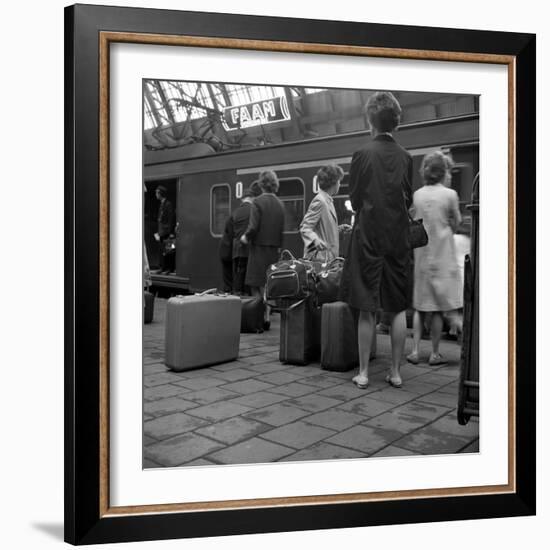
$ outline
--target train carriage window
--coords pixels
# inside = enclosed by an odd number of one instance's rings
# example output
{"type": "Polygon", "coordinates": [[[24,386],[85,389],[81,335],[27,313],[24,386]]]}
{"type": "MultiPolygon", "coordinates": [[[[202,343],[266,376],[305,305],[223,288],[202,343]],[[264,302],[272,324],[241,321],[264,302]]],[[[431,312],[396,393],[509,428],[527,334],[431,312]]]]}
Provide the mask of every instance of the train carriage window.
{"type": "Polygon", "coordinates": [[[226,221],[231,213],[231,190],[229,184],[218,184],[211,187],[210,200],[210,231],[213,237],[221,237],[223,233],[226,221]]]}
{"type": "Polygon", "coordinates": [[[305,214],[305,186],[304,181],[300,178],[283,178],[279,180],[279,190],[278,195],[284,206],[285,210],[285,218],[284,233],[295,233],[299,232],[299,227],[305,214]]]}

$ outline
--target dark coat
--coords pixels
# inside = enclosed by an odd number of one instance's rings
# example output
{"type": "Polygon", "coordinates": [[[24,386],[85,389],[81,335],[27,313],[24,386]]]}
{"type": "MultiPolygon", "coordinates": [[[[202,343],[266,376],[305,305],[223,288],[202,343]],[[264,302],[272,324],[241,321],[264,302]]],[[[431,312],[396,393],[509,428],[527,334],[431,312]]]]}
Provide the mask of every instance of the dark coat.
{"type": "Polygon", "coordinates": [[[157,220],[158,222],[158,233],[161,239],[163,239],[174,233],[175,223],[175,213],[174,208],[171,202],[166,199],[161,202],[159,207],[157,220]]]}
{"type": "Polygon", "coordinates": [[[233,246],[234,230],[233,221],[233,217],[230,215],[226,222],[224,227],[224,231],[220,240],[219,247],[219,256],[222,261],[231,262],[232,258],[233,246]]]}
{"type": "Polygon", "coordinates": [[[411,252],[408,235],[409,220],[407,211],[412,201],[412,156],[388,135],[383,134],[376,136],[365,148],[353,154],[349,178],[350,198],[356,216],[342,278],[342,299],[357,309],[373,312],[378,309],[397,313],[409,307],[412,287],[411,276],[411,252]]]}
{"type": "Polygon", "coordinates": [[[233,223],[233,258],[242,257],[248,257],[249,251],[248,246],[240,242],[240,237],[244,234],[248,227],[249,223],[252,204],[251,202],[242,202],[235,210],[232,215],[233,223]]]}
{"type": "Polygon", "coordinates": [[[281,201],[272,193],[263,193],[254,200],[251,210],[249,224],[245,233],[249,241],[257,246],[264,246],[281,247],[283,239],[284,223],[284,207],[281,201]]]}

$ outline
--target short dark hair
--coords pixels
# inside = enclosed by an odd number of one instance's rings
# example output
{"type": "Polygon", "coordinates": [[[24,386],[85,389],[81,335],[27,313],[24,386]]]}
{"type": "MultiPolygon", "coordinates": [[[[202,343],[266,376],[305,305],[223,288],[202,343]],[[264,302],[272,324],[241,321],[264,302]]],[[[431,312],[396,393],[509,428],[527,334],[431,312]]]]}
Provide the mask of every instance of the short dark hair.
{"type": "Polygon", "coordinates": [[[262,194],[262,189],[261,189],[258,181],[256,180],[245,190],[243,194],[243,198],[247,197],[251,197],[254,198],[262,194]]]}
{"type": "Polygon", "coordinates": [[[453,164],[451,158],[440,151],[435,151],[428,154],[423,158],[420,169],[420,174],[423,180],[426,185],[433,185],[442,182],[447,172],[452,168],[453,164]]]}
{"type": "Polygon", "coordinates": [[[167,190],[165,186],[161,185],[158,185],[156,189],[163,198],[166,198],[167,194],[167,190]]]}
{"type": "Polygon", "coordinates": [[[275,172],[271,170],[266,170],[268,171],[261,172],[258,179],[259,185],[263,192],[272,193],[276,193],[279,189],[279,182],[277,176],[275,172]]]}
{"type": "Polygon", "coordinates": [[[370,126],[381,132],[392,132],[399,124],[402,110],[399,103],[393,94],[390,92],[381,91],[383,92],[375,92],[368,100],[364,108],[370,126]]]}
{"type": "Polygon", "coordinates": [[[344,172],[341,167],[335,164],[330,164],[324,166],[319,169],[316,175],[319,188],[326,192],[329,189],[344,177],[344,172]]]}

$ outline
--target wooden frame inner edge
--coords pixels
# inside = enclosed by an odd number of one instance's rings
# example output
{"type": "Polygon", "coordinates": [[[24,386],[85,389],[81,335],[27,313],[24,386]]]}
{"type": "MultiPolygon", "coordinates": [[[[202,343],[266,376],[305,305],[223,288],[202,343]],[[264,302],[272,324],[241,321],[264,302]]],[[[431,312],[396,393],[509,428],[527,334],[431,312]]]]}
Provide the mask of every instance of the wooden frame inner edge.
{"type": "Polygon", "coordinates": [[[162,513],[191,512],[215,510],[302,505],[312,505],[393,500],[514,493],[516,489],[516,442],[515,433],[516,393],[515,286],[516,282],[515,201],[516,191],[515,156],[515,123],[516,57],[510,55],[354,46],[189,36],[114,32],[100,31],[99,36],[99,109],[99,145],[100,157],[99,206],[100,332],[99,350],[100,362],[100,434],[99,517],[162,513]],[[110,72],[109,55],[111,42],[146,44],[291,52],[430,60],[504,64],[508,66],[508,202],[508,224],[509,282],[508,310],[509,314],[508,417],[508,481],[506,485],[344,494],[202,502],[112,507],[109,502],[109,276],[109,92],[110,72]]]}

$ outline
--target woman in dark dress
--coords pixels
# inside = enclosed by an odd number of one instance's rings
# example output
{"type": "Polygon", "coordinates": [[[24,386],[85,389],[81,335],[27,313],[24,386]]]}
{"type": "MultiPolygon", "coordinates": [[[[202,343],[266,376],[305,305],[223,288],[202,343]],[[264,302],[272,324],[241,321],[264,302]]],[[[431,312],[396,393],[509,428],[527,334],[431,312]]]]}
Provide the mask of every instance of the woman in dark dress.
{"type": "Polygon", "coordinates": [[[350,306],[359,310],[358,336],[360,365],[359,374],[352,379],[359,388],[368,387],[368,368],[371,345],[375,328],[375,312],[380,309],[390,314],[391,324],[392,367],[385,381],[396,387],[401,387],[400,364],[406,336],[406,322],[405,311],[410,302],[411,282],[411,258],[408,234],[409,221],[407,212],[412,200],[412,156],[397,143],[391,134],[399,124],[401,109],[393,94],[386,92],[377,92],[367,101],[366,114],[371,128],[372,140],[361,150],[353,154],[349,180],[351,204],[356,214],[348,256],[345,263],[342,279],[342,297],[350,306]]]}
{"type": "MultiPolygon", "coordinates": [[[[255,199],[251,208],[248,227],[241,237],[241,243],[249,245],[249,254],[245,282],[250,288],[253,296],[263,296],[266,282],[266,271],[269,266],[278,261],[283,240],[284,222],[284,207],[281,201],[276,196],[279,186],[277,175],[272,171],[265,171],[260,174],[258,181],[263,193],[255,199]]],[[[265,307],[264,329],[269,329],[269,308],[265,307]]]]}

